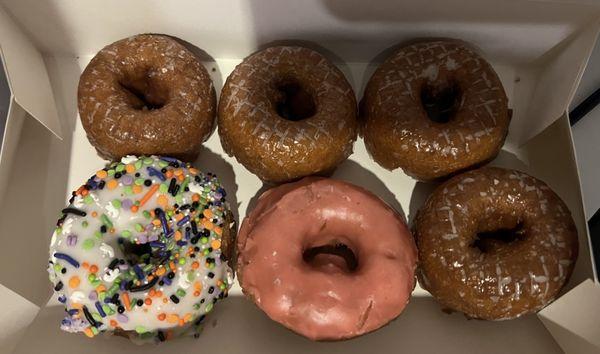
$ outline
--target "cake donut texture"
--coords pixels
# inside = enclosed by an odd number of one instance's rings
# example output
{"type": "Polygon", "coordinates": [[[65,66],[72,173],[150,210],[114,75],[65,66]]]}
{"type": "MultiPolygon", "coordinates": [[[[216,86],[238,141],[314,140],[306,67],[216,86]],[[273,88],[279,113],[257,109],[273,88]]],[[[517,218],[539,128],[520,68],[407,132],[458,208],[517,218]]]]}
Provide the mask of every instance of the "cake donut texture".
{"type": "Polygon", "coordinates": [[[143,34],[130,37],[111,44],[101,50],[90,62],[81,76],[78,89],[78,104],[81,121],[89,140],[101,157],[110,160],[117,160],[126,155],[161,155],[172,156],[191,161],[195,159],[203,143],[212,132],[216,110],[216,97],[214,88],[208,73],[197,57],[174,38],[162,35],[143,34]]]}
{"type": "Polygon", "coordinates": [[[219,134],[223,148],[231,156],[264,181],[279,183],[298,179],[305,176],[330,172],[350,155],[357,135],[357,107],[353,90],[341,71],[320,54],[308,48],[281,46],[266,49],[251,55],[235,68],[223,87],[219,104],[218,123],[219,134]]]}
{"type": "Polygon", "coordinates": [[[400,216],[379,198],[362,188],[337,180],[309,177],[298,182],[282,185],[263,193],[254,210],[243,220],[238,239],[238,277],[244,293],[273,320],[312,340],[340,340],[355,337],[380,328],[398,316],[407,304],[415,284],[414,272],[417,260],[417,252],[412,236],[400,216]]]}
{"type": "Polygon", "coordinates": [[[91,338],[101,332],[112,331],[136,340],[151,341],[163,341],[182,334],[196,334],[201,329],[204,317],[210,312],[217,301],[227,296],[233,275],[228,262],[232,254],[235,228],[224,190],[215,176],[210,173],[202,173],[189,165],[172,158],[127,156],[99,171],[74,192],[58,223],[51,240],[49,268],[50,277],[59,301],[65,305],[67,314],[60,327],[67,332],[82,332],[91,338]]]}
{"type": "Polygon", "coordinates": [[[499,153],[507,134],[510,120],[507,97],[498,76],[489,63],[477,53],[460,42],[447,40],[422,42],[406,46],[398,50],[379,67],[368,82],[361,105],[362,132],[367,149],[376,162],[390,170],[400,167],[409,175],[421,180],[432,180],[448,176],[490,161],[499,153]]]}
{"type": "Polygon", "coordinates": [[[458,175],[438,187],[419,211],[414,224],[414,233],[418,243],[420,264],[418,274],[420,284],[426,289],[446,308],[463,312],[469,317],[490,320],[510,319],[540,310],[555,299],[571,275],[578,253],[578,241],[576,228],[566,205],[546,184],[524,173],[518,171],[488,167],[458,175]]]}

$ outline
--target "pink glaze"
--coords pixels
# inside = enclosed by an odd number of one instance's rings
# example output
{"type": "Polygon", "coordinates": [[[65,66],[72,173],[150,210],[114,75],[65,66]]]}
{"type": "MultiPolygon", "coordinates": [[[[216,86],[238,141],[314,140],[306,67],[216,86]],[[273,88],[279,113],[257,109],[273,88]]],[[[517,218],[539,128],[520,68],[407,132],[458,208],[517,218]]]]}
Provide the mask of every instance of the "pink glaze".
{"type": "Polygon", "coordinates": [[[243,291],[271,318],[298,333],[313,340],[339,340],[353,337],[378,329],[399,315],[407,304],[415,283],[414,272],[417,260],[417,250],[411,234],[398,214],[380,199],[366,190],[342,181],[320,178],[306,178],[301,181],[280,186],[263,193],[254,209],[243,221],[238,238],[238,274],[243,291]],[[331,255],[319,255],[310,264],[302,259],[305,249],[340,242],[354,251],[358,259],[358,268],[350,273],[343,258],[331,255]]]}

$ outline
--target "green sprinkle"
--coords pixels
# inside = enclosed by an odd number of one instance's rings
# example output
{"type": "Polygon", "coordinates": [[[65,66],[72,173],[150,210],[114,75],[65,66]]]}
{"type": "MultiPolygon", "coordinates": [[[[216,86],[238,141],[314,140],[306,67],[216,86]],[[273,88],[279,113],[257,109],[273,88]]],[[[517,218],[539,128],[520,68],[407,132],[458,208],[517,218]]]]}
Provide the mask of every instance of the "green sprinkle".
{"type": "Polygon", "coordinates": [[[130,186],[124,186],[124,189],[123,190],[126,195],[132,195],[133,193],[132,187],[130,186]]]}
{"type": "Polygon", "coordinates": [[[168,192],[168,185],[166,183],[162,183],[159,187],[159,192],[164,194],[168,192]]]}
{"type": "Polygon", "coordinates": [[[189,282],[190,280],[190,282],[194,280],[195,278],[195,273],[191,271],[187,273],[187,278],[189,282]]]}
{"type": "Polygon", "coordinates": [[[134,182],[136,185],[140,185],[140,186],[144,184],[144,179],[142,178],[137,178],[137,180],[136,178],[134,182]]]}
{"type": "Polygon", "coordinates": [[[127,237],[128,238],[132,236],[132,235],[131,231],[127,230],[123,230],[121,233],[123,237],[127,237]]]}
{"type": "Polygon", "coordinates": [[[183,205],[183,198],[182,194],[177,194],[175,197],[176,202],[181,205],[182,203],[183,205]]]}
{"type": "Polygon", "coordinates": [[[209,253],[208,249],[204,249],[206,250],[203,250],[203,255],[205,256],[209,255],[210,251],[209,253]]]}
{"type": "Polygon", "coordinates": [[[107,304],[101,306],[102,308],[105,313],[110,315],[110,314],[114,313],[113,311],[107,304]]]}
{"type": "Polygon", "coordinates": [[[193,309],[196,310],[198,310],[200,308],[200,304],[196,303],[193,305],[193,309]]]}
{"type": "Polygon", "coordinates": [[[119,283],[116,283],[116,282],[109,288],[108,292],[110,295],[111,297],[119,288],[119,283]]]}
{"type": "Polygon", "coordinates": [[[183,289],[178,289],[176,292],[176,293],[179,297],[183,297],[187,294],[186,293],[183,289]]]}
{"type": "Polygon", "coordinates": [[[98,321],[99,322],[103,321],[102,320],[102,318],[98,313],[94,312],[92,313],[91,314],[94,320],[98,321]]]}
{"type": "Polygon", "coordinates": [[[89,238],[83,242],[82,246],[84,250],[89,250],[93,248],[95,243],[93,239],[89,238]]]}
{"type": "Polygon", "coordinates": [[[144,210],[143,213],[142,213],[145,218],[150,218],[151,216],[150,212],[146,210],[144,210]]]}
{"type": "Polygon", "coordinates": [[[221,290],[225,290],[226,286],[226,285],[222,283],[219,287],[221,290]]]}
{"type": "Polygon", "coordinates": [[[59,264],[55,264],[54,267],[54,269],[56,273],[60,273],[62,269],[62,266],[59,264]]]}
{"type": "Polygon", "coordinates": [[[206,237],[202,237],[200,241],[201,241],[202,244],[206,244],[208,242],[208,238],[206,237]]]}
{"type": "Polygon", "coordinates": [[[117,165],[115,170],[117,171],[115,172],[121,172],[125,170],[125,165],[121,163],[117,165]]]}
{"type": "Polygon", "coordinates": [[[115,172],[115,171],[114,169],[110,169],[107,171],[107,175],[110,176],[114,176],[115,172]]]}
{"type": "Polygon", "coordinates": [[[178,194],[183,194],[186,187],[188,186],[190,179],[189,177],[186,177],[182,183],[178,194]]]}
{"type": "Polygon", "coordinates": [[[115,199],[111,202],[112,204],[115,208],[120,209],[121,207],[121,201],[119,199],[115,199]]]}
{"type": "Polygon", "coordinates": [[[205,313],[209,313],[212,309],[213,308],[213,304],[212,303],[208,303],[205,308],[205,313]]]}
{"type": "Polygon", "coordinates": [[[101,284],[101,280],[99,279],[97,279],[92,282],[90,283],[95,287],[96,287],[100,285],[101,284]]]}
{"type": "Polygon", "coordinates": [[[136,223],[134,227],[137,232],[141,232],[145,229],[144,228],[140,223],[136,223]]]}
{"type": "Polygon", "coordinates": [[[94,282],[92,281],[96,280],[96,275],[92,273],[88,275],[88,281],[90,282],[94,282]]]}
{"type": "Polygon", "coordinates": [[[136,325],[135,330],[138,334],[142,334],[148,332],[148,331],[145,327],[141,326],[137,326],[136,325]]]}
{"type": "Polygon", "coordinates": [[[93,203],[93,198],[89,194],[84,197],[84,203],[89,205],[93,203]]]}
{"type": "Polygon", "coordinates": [[[57,227],[55,230],[55,232],[57,235],[62,233],[62,229],[61,227],[57,227]]]}
{"type": "Polygon", "coordinates": [[[81,224],[83,228],[84,226],[84,228],[88,227],[89,224],[88,221],[85,220],[81,222],[83,223],[81,224]]]}
{"type": "Polygon", "coordinates": [[[182,265],[186,264],[186,262],[185,258],[179,258],[178,264],[179,263],[181,265],[182,265]]]}
{"type": "Polygon", "coordinates": [[[89,327],[91,328],[92,332],[94,335],[98,335],[99,331],[95,326],[94,326],[89,327]]]}
{"type": "Polygon", "coordinates": [[[94,235],[97,239],[101,240],[103,237],[101,232],[100,231],[96,231],[95,233],[94,231],[94,235]]]}
{"type": "Polygon", "coordinates": [[[112,228],[113,226],[112,222],[110,220],[106,214],[102,214],[101,217],[101,222],[106,226],[109,228],[112,228]]]}
{"type": "Polygon", "coordinates": [[[143,163],[147,165],[151,165],[152,164],[154,160],[151,158],[145,158],[143,161],[143,163]]]}
{"type": "MultiPolygon", "coordinates": [[[[98,294],[98,298],[102,303],[106,297],[106,292],[101,292],[98,294]]],[[[106,306],[105,304],[104,306],[106,306]]],[[[105,311],[106,313],[106,310],[105,311]]]]}
{"type": "Polygon", "coordinates": [[[136,169],[137,170],[141,169],[143,164],[143,162],[142,161],[138,159],[134,164],[134,165],[136,169]]]}

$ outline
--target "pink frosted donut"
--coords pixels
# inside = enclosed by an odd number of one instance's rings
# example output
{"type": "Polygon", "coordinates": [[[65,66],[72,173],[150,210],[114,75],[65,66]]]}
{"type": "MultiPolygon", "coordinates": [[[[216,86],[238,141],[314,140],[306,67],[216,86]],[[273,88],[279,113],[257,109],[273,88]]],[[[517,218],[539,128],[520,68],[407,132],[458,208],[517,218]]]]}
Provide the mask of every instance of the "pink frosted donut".
{"type": "Polygon", "coordinates": [[[278,186],[262,194],[255,208],[243,221],[238,238],[238,276],[244,293],[273,320],[312,340],[338,340],[352,338],[380,328],[399,315],[407,304],[415,283],[414,272],[417,260],[416,246],[405,223],[396,212],[375,195],[359,187],[338,180],[308,177],[298,182],[278,186]]]}

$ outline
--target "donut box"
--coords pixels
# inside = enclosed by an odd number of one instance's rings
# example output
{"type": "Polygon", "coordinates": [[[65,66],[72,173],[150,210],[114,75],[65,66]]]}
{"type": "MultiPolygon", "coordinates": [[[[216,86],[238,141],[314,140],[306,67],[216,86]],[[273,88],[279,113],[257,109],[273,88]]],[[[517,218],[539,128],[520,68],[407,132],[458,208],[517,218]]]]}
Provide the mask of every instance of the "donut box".
{"type": "MultiPolygon", "coordinates": [[[[360,353],[375,349],[380,352],[438,352],[591,353],[600,351],[599,319],[589,315],[600,310],[600,292],[591,257],[578,174],[567,111],[600,29],[600,7],[587,1],[548,2],[544,1],[379,1],[369,4],[359,1],[310,0],[301,2],[236,0],[218,4],[210,1],[182,1],[177,4],[151,0],[88,2],[70,0],[38,2],[31,0],[6,0],[0,4],[0,53],[8,84],[3,88],[0,73],[0,123],[6,126],[0,158],[0,201],[0,235],[4,246],[0,248],[0,295],[4,310],[0,320],[0,348],[8,353],[94,353],[222,351],[226,353],[331,352],[360,353]],[[578,227],[580,250],[574,273],[559,299],[537,314],[513,320],[494,322],[468,320],[460,313],[445,314],[427,292],[417,286],[404,314],[378,331],[353,340],[331,343],[314,343],[300,337],[273,322],[242,295],[236,283],[227,300],[218,305],[199,339],[183,338],[158,346],[136,346],[117,336],[91,339],[62,332],[58,326],[65,308],[53,297],[45,266],[52,227],[69,193],[104,163],[88,141],[78,116],[76,95],[79,76],[93,55],[106,44],[136,33],[166,33],[183,39],[204,51],[203,61],[219,93],[228,75],[242,59],[259,48],[276,42],[301,44],[319,49],[339,67],[361,99],[368,78],[394,45],[423,37],[452,37],[472,43],[494,67],[505,88],[513,115],[506,145],[491,165],[520,169],[547,182],[567,204],[578,227]]],[[[333,177],[351,182],[375,193],[411,221],[435,184],[417,182],[399,170],[387,171],[371,160],[360,137],[350,158],[336,169],[333,177]]],[[[203,148],[194,165],[217,173],[228,192],[238,220],[246,216],[248,205],[268,187],[224,152],[215,131],[203,148]]]]}

